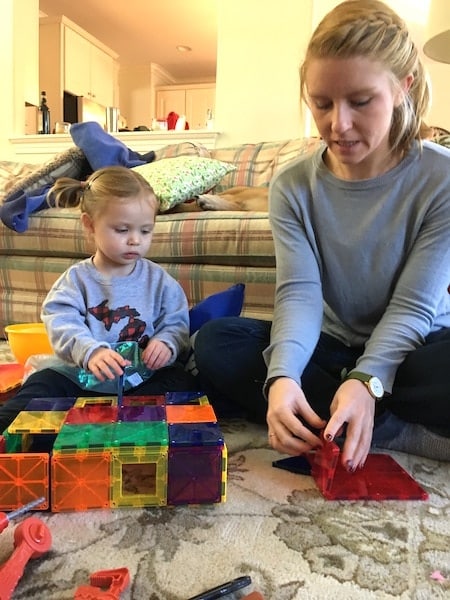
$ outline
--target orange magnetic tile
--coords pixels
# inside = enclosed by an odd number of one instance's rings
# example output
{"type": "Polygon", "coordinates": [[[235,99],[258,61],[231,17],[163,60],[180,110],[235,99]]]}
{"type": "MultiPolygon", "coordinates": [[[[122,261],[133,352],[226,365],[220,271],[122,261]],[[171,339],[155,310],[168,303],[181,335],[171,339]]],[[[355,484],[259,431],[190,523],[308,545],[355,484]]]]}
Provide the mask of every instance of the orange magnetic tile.
{"type": "Polygon", "coordinates": [[[45,497],[46,501],[39,506],[39,509],[48,509],[49,481],[49,455],[46,453],[29,453],[27,454],[18,453],[14,454],[0,454],[0,510],[5,511],[14,510],[40,497],[45,497]]]}
{"type": "Polygon", "coordinates": [[[18,363],[9,363],[0,365],[0,394],[5,393],[19,386],[22,382],[23,377],[24,373],[24,366],[18,363]]]}
{"type": "Polygon", "coordinates": [[[111,468],[111,456],[109,452],[84,452],[84,453],[53,455],[51,468],[52,478],[52,512],[71,511],[82,511],[99,508],[110,508],[111,468]]]}
{"type": "Polygon", "coordinates": [[[168,424],[183,423],[218,422],[212,406],[208,404],[206,405],[166,405],[166,416],[168,424]]]}

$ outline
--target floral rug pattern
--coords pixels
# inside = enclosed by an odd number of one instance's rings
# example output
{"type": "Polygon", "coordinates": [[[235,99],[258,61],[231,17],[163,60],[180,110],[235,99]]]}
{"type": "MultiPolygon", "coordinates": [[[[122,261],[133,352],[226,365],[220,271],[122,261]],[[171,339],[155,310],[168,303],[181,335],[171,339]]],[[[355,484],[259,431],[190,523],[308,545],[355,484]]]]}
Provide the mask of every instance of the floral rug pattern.
{"type": "MultiPolygon", "coordinates": [[[[415,599],[442,599],[450,597],[448,581],[437,582],[430,577],[436,570],[448,579],[450,562],[450,536],[449,465],[398,455],[394,456],[431,494],[427,502],[331,502],[323,499],[312,478],[274,469],[270,464],[278,455],[268,448],[264,428],[237,421],[222,424],[229,451],[229,470],[227,502],[214,505],[48,514],[38,514],[52,531],[53,545],[48,554],[29,563],[14,595],[14,599],[70,600],[78,586],[87,584],[90,572],[125,566],[130,570],[131,586],[120,596],[124,600],[183,600],[225,581],[241,575],[250,575],[253,583],[246,591],[259,590],[267,600],[415,599]]],[[[0,536],[0,562],[4,562],[12,554],[14,525],[10,525],[0,536]]]]}
{"type": "MultiPolygon", "coordinates": [[[[429,492],[429,500],[423,501],[328,501],[321,495],[312,478],[273,468],[271,462],[280,456],[268,447],[265,427],[234,420],[221,423],[228,449],[228,485],[226,503],[211,505],[62,513],[34,513],[50,527],[53,541],[51,550],[45,555],[29,562],[13,596],[14,600],[72,600],[77,586],[89,584],[89,575],[98,570],[128,567],[131,579],[130,587],[119,596],[123,600],[185,600],[218,584],[242,575],[251,575],[253,585],[228,598],[240,598],[254,590],[261,592],[266,600],[390,600],[438,600],[450,597],[450,465],[395,453],[391,455],[429,492]]],[[[0,534],[0,565],[12,555],[15,524],[11,524],[0,534]]]]}

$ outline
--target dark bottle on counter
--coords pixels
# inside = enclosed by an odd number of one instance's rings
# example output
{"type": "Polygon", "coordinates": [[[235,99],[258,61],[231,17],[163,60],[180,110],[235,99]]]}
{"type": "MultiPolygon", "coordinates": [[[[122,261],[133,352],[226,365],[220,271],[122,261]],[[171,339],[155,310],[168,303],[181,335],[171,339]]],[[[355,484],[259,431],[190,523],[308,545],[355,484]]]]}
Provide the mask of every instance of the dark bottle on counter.
{"type": "Polygon", "coordinates": [[[38,134],[50,134],[50,111],[47,104],[46,92],[42,90],[41,95],[41,99],[38,112],[38,134]]]}

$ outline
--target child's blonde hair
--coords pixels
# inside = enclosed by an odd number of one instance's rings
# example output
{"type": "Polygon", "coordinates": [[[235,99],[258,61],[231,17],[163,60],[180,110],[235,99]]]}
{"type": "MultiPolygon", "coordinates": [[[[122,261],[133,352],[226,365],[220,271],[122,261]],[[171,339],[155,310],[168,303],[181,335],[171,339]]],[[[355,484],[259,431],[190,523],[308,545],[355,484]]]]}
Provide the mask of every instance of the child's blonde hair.
{"type": "Polygon", "coordinates": [[[98,170],[91,174],[85,182],[70,178],[59,178],[50,190],[49,195],[57,207],[80,207],[81,212],[86,213],[92,217],[98,212],[103,210],[111,197],[128,198],[137,196],[143,192],[147,194],[156,214],[158,207],[158,201],[151,186],[140,173],[128,168],[120,166],[110,166],[98,170]]]}
{"type": "Polygon", "coordinates": [[[418,51],[404,22],[390,7],[378,0],[346,0],[329,12],[318,25],[310,40],[303,63],[300,68],[301,88],[301,97],[307,104],[306,76],[309,65],[312,59],[366,57],[371,60],[380,62],[391,74],[395,86],[411,73],[415,78],[402,103],[394,109],[389,139],[392,150],[407,150],[414,139],[421,140],[423,130],[426,126],[423,121],[430,106],[430,89],[424,68],[420,60],[418,51]]]}

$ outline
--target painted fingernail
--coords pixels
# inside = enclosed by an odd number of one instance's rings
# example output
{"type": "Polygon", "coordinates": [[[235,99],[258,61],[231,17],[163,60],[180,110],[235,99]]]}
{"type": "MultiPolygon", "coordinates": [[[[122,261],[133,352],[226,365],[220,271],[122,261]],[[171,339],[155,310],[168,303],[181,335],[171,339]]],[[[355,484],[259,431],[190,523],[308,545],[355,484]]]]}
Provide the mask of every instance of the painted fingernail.
{"type": "Polygon", "coordinates": [[[331,442],[333,439],[333,435],[329,433],[325,436],[326,441],[331,442]]]}
{"type": "Polygon", "coordinates": [[[346,467],[348,472],[352,472],[352,474],[355,470],[355,468],[352,461],[350,460],[346,462],[346,467]]]}

